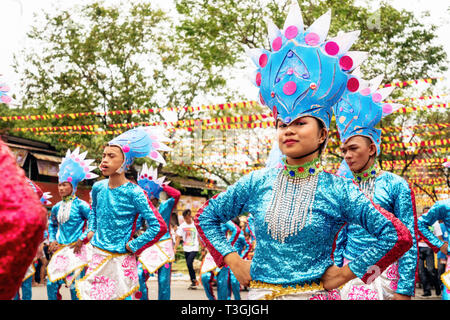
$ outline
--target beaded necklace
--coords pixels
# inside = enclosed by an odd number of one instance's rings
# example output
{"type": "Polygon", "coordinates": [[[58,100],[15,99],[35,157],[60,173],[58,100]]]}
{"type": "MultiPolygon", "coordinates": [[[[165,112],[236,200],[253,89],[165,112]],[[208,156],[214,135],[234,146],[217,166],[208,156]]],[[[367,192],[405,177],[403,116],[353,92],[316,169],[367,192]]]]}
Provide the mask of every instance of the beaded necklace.
{"type": "Polygon", "coordinates": [[[272,199],[265,216],[265,221],[267,224],[267,232],[276,240],[284,243],[287,237],[298,234],[309,221],[315,196],[318,179],[318,175],[323,169],[318,158],[299,166],[287,165],[285,158],[283,159],[284,167],[277,175],[274,185],[272,199]]]}
{"type": "Polygon", "coordinates": [[[58,224],[62,224],[69,220],[71,208],[73,201],[76,197],[75,195],[70,195],[72,196],[63,197],[63,201],[62,201],[58,211],[57,218],[58,224]]]}
{"type": "Polygon", "coordinates": [[[364,194],[371,199],[373,198],[375,183],[376,178],[380,170],[375,162],[373,165],[366,170],[360,173],[353,173],[355,179],[359,185],[364,194]]]}

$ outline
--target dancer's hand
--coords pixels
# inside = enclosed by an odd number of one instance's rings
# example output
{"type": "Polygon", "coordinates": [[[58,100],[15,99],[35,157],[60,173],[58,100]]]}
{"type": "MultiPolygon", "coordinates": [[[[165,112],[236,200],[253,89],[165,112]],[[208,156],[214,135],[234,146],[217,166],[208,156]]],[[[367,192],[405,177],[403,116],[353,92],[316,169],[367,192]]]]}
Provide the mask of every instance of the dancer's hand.
{"type": "Polygon", "coordinates": [[[52,253],[56,251],[58,249],[59,245],[57,241],[54,241],[50,243],[49,248],[49,252],[52,253]]]}
{"type": "Polygon", "coordinates": [[[80,253],[82,245],[83,245],[83,241],[82,240],[78,240],[73,244],[71,245],[71,249],[72,247],[75,254],[76,254],[80,253]]]}
{"type": "Polygon", "coordinates": [[[241,285],[245,286],[249,286],[249,284],[252,279],[250,273],[251,261],[242,259],[235,251],[225,256],[224,261],[231,269],[234,275],[241,285]]]}
{"type": "Polygon", "coordinates": [[[89,231],[86,237],[87,241],[87,242],[91,242],[90,241],[94,235],[95,233],[94,231],[90,231],[90,233],[89,231]]]}
{"type": "Polygon", "coordinates": [[[448,243],[446,242],[445,241],[444,245],[441,246],[440,250],[443,254],[447,255],[448,253],[448,243]]]}
{"type": "Polygon", "coordinates": [[[332,290],[337,288],[351,280],[357,277],[350,269],[347,265],[341,268],[335,265],[331,265],[325,272],[322,276],[321,280],[323,284],[325,290],[332,290]]]}
{"type": "Polygon", "coordinates": [[[126,246],[126,250],[130,253],[134,253],[130,247],[129,246],[127,242],[126,246]]]}

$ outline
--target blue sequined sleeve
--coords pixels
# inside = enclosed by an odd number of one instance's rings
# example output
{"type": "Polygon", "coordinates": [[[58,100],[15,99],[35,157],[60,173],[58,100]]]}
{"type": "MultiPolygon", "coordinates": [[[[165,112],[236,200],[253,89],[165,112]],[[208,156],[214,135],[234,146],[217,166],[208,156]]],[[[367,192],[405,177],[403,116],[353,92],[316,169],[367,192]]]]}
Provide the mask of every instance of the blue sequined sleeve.
{"type": "Polygon", "coordinates": [[[100,184],[99,182],[93,184],[93,186],[91,192],[92,201],[90,214],[89,215],[88,226],[87,231],[91,233],[91,231],[95,233],[97,229],[97,216],[96,212],[97,204],[97,195],[100,184]]]}
{"type": "Polygon", "coordinates": [[[138,254],[145,248],[157,242],[167,230],[167,227],[160,214],[155,208],[151,206],[149,201],[147,197],[144,193],[141,188],[136,188],[135,194],[133,198],[136,210],[145,220],[147,224],[147,228],[145,232],[141,235],[128,243],[129,246],[132,251],[138,254]]]}
{"type": "Polygon", "coordinates": [[[246,211],[245,209],[252,193],[251,189],[252,183],[253,172],[244,176],[234,184],[228,187],[226,191],[219,194],[207,201],[195,216],[194,221],[200,236],[203,242],[220,268],[224,265],[223,258],[228,254],[237,251],[226,238],[225,234],[221,229],[221,225],[246,211]]]}
{"type": "Polygon", "coordinates": [[[361,226],[374,236],[377,240],[371,247],[348,264],[351,271],[365,283],[369,283],[382,273],[388,266],[394,262],[408,250],[412,244],[412,238],[410,233],[406,227],[391,213],[376,205],[364,195],[354,183],[348,183],[346,190],[342,190],[346,195],[346,202],[342,206],[347,222],[357,224],[361,226]]]}
{"type": "Polygon", "coordinates": [[[440,247],[444,246],[444,242],[434,235],[432,231],[431,232],[429,228],[438,220],[443,220],[450,219],[450,200],[445,200],[441,201],[437,201],[426,214],[422,215],[418,220],[418,226],[419,230],[422,234],[429,242],[433,247],[434,252],[438,252],[440,247]]]}
{"type": "MultiPolygon", "coordinates": [[[[91,210],[90,205],[86,202],[80,199],[79,200],[79,209],[82,216],[85,220],[87,224],[88,223],[91,210]]],[[[79,240],[83,240],[86,238],[88,231],[89,233],[89,228],[87,225],[84,231],[79,238],[79,240]]]]}
{"type": "Polygon", "coordinates": [[[415,204],[413,201],[413,197],[412,192],[407,183],[402,179],[401,183],[397,184],[396,197],[394,210],[394,214],[409,230],[412,236],[412,246],[398,261],[398,269],[400,278],[398,282],[396,293],[413,296],[415,291],[415,276],[417,267],[418,257],[417,239],[416,230],[415,204]]]}

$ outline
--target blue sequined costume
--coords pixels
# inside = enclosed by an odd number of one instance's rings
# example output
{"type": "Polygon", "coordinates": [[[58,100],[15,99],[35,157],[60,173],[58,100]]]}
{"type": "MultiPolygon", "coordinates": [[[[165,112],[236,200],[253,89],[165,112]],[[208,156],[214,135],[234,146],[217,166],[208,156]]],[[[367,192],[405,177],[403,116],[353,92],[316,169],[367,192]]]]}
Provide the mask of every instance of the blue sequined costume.
{"type": "MultiPolygon", "coordinates": [[[[375,178],[372,192],[373,194],[372,201],[393,214],[407,227],[411,235],[416,235],[416,222],[414,197],[410,188],[404,179],[390,172],[383,172],[375,178]]],[[[335,264],[339,266],[343,266],[344,258],[351,261],[357,258],[376,243],[377,239],[369,233],[362,226],[351,224],[347,224],[339,234],[334,254],[335,264]]],[[[398,268],[399,278],[397,288],[395,292],[404,295],[413,296],[415,289],[415,275],[417,267],[418,250],[417,247],[417,240],[415,236],[412,237],[413,244],[409,250],[398,260],[398,268]]]]}
{"type": "MultiPolygon", "coordinates": [[[[87,234],[87,230],[86,226],[89,216],[91,208],[87,202],[77,197],[72,196],[55,204],[52,208],[48,226],[49,238],[50,243],[56,241],[62,245],[68,245],[74,243],[79,240],[84,240],[87,234]],[[70,200],[71,203],[69,219],[63,223],[58,223],[58,215],[61,205],[67,205],[70,200]]],[[[47,280],[47,294],[49,300],[57,300],[59,287],[64,283],[64,279],[53,282],[47,280]]],[[[78,300],[73,282],[70,287],[71,299],[74,300],[78,300]]]]}
{"type": "Polygon", "coordinates": [[[155,242],[167,231],[167,227],[161,217],[153,211],[143,190],[135,184],[129,182],[118,187],[111,189],[108,185],[110,179],[105,179],[94,184],[92,190],[92,210],[89,221],[89,231],[96,232],[91,240],[92,245],[101,249],[114,253],[127,253],[126,246],[127,242],[133,253],[139,254],[142,250],[155,242]],[[138,215],[142,215],[147,224],[147,229],[142,235],[130,241],[136,228],[136,222],[138,215]]]}
{"type": "Polygon", "coordinates": [[[450,199],[445,200],[437,201],[430,209],[427,213],[421,216],[418,220],[418,226],[419,230],[422,234],[430,243],[432,248],[435,252],[439,251],[439,248],[445,243],[435,236],[429,229],[435,222],[442,219],[447,229],[450,229],[450,199]]]}
{"type": "MultiPolygon", "coordinates": [[[[302,229],[284,239],[284,242],[275,239],[269,229],[265,217],[276,188],[277,178],[284,169],[266,168],[247,174],[224,192],[209,200],[203,207],[195,218],[196,226],[203,241],[219,267],[224,265],[224,256],[237,250],[226,239],[221,229],[221,224],[245,212],[252,212],[255,219],[255,232],[257,244],[251,266],[251,276],[253,281],[290,286],[318,283],[325,270],[333,264],[331,256],[336,235],[345,222],[360,225],[378,239],[364,253],[349,263],[349,267],[355,275],[365,281],[369,280],[369,267],[377,265],[382,271],[412,246],[411,235],[405,226],[391,214],[380,208],[376,209],[352,181],[323,171],[318,174],[318,181],[311,210],[302,229]]],[[[293,224],[289,221],[279,221],[288,227],[293,224]]],[[[286,183],[293,184],[294,178],[286,183]]]]}

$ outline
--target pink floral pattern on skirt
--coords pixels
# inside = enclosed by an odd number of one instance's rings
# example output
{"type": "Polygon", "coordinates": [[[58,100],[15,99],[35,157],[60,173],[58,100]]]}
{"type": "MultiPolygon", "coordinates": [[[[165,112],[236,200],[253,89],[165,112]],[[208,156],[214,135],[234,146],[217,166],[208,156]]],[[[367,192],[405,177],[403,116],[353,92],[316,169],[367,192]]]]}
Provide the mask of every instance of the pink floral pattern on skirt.
{"type": "Polygon", "coordinates": [[[348,299],[351,300],[378,300],[378,295],[376,291],[371,289],[364,286],[358,286],[354,285],[356,286],[352,286],[350,293],[348,295],[348,299]]]}
{"type": "Polygon", "coordinates": [[[129,279],[133,281],[138,281],[137,262],[135,257],[130,255],[125,258],[122,264],[122,268],[124,269],[124,276],[128,277],[129,279]]]}
{"type": "Polygon", "coordinates": [[[62,256],[57,256],[55,262],[55,271],[62,271],[62,272],[66,271],[67,267],[69,266],[69,262],[70,262],[68,257],[62,256]]]}
{"type": "Polygon", "coordinates": [[[115,281],[105,276],[96,276],[93,281],[90,293],[91,298],[95,299],[96,300],[110,300],[113,295],[115,291],[117,286],[115,281]]]}

